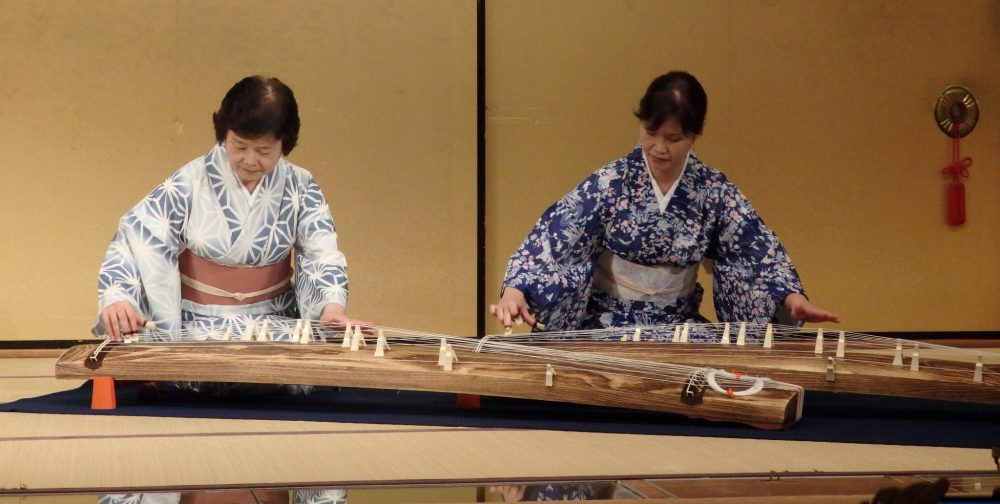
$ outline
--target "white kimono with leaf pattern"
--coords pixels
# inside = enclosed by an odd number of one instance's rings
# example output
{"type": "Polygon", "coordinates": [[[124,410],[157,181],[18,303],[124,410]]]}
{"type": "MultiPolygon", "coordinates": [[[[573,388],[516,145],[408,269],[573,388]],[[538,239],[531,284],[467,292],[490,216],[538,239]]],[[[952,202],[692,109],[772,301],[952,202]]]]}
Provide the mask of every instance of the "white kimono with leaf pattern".
{"type": "MultiPolygon", "coordinates": [[[[160,329],[170,330],[200,328],[212,338],[228,320],[240,328],[247,320],[273,316],[319,318],[325,304],[334,302],[346,307],[348,287],[345,256],[337,248],[337,235],[328,205],[319,187],[309,172],[280,158],[274,170],[262,179],[251,195],[240,182],[230,167],[223,145],[215,145],[208,154],[181,167],[124,215],[100,269],[98,284],[99,313],[110,304],[125,300],[131,303],[160,329]],[[197,255],[220,264],[260,266],[278,263],[294,252],[294,289],[270,300],[246,305],[204,305],[181,299],[177,256],[187,248],[197,255]]],[[[104,335],[105,329],[99,319],[93,331],[95,335],[104,335]]]]}

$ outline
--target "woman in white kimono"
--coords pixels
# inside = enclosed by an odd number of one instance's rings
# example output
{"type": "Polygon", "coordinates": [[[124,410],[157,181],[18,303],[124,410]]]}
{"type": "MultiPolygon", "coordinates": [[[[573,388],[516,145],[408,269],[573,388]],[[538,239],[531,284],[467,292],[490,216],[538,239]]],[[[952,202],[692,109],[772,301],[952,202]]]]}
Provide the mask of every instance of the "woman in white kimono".
{"type": "Polygon", "coordinates": [[[268,316],[299,317],[340,324],[350,321],[346,311],[348,287],[345,256],[337,248],[337,236],[328,204],[310,172],[284,159],[296,145],[300,123],[293,91],[276,78],[246,77],[231,88],[213,117],[217,142],[208,153],[181,167],[124,215],[99,271],[99,318],[93,334],[118,339],[152,320],[159,329],[175,331],[184,328],[197,337],[221,336],[225,327],[232,322],[238,332],[250,319],[258,323],[268,316]]]}
{"type": "MultiPolygon", "coordinates": [[[[337,236],[328,205],[312,174],[284,159],[296,145],[300,123],[293,91],[276,78],[246,77],[229,90],[213,118],[217,142],[208,153],[180,168],[123,216],[99,272],[99,319],[92,333],[117,339],[140,328],[148,319],[174,334],[183,329],[198,338],[221,337],[228,323],[240,332],[251,319],[258,325],[267,317],[302,317],[334,324],[371,324],[348,318],[346,311],[348,287],[345,256],[337,248],[337,236]]],[[[182,382],[173,384],[182,390],[219,396],[279,392],[308,393],[309,386],[182,382]]],[[[296,491],[294,503],[343,503],[346,493],[341,488],[296,491]]],[[[120,503],[145,501],[180,502],[180,493],[104,495],[100,502],[120,503]]],[[[155,385],[146,384],[140,394],[158,394],[155,385]]],[[[276,338],[288,338],[290,334],[278,332],[276,338]]]]}
{"type": "Polygon", "coordinates": [[[510,258],[499,303],[491,306],[491,312],[506,327],[519,318],[536,329],[567,330],[708,321],[698,311],[704,289],[697,282],[697,266],[705,259],[713,260],[714,299],[719,321],[767,322],[781,313],[788,317],[783,321],[838,322],[836,315],[812,305],[806,298],[797,274],[781,244],[743,195],[721,172],[704,165],[691,150],[703,129],[708,99],[698,80],[684,72],[672,72],[653,80],[635,113],[640,122],[639,143],[630,153],[594,172],[543,214],[519,249],[510,258]]]}

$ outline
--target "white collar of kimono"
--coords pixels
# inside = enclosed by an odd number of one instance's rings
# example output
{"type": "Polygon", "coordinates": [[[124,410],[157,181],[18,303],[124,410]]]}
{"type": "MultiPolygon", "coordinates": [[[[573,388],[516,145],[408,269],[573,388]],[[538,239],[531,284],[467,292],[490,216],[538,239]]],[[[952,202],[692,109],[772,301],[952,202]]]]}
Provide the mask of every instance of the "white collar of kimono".
{"type": "Polygon", "coordinates": [[[686,154],[684,163],[680,172],[675,180],[667,192],[663,193],[660,188],[651,171],[645,151],[642,151],[643,161],[652,186],[657,199],[659,210],[664,211],[667,205],[677,189],[680,180],[686,170],[687,165],[690,160],[691,151],[690,148],[686,154]]]}

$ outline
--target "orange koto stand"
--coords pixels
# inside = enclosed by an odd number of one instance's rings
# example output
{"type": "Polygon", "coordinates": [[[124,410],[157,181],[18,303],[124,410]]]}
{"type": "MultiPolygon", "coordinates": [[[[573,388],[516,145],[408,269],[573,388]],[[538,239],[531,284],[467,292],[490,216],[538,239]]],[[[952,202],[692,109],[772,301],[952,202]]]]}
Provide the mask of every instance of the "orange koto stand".
{"type": "Polygon", "coordinates": [[[92,378],[93,386],[91,409],[103,410],[116,409],[116,399],[114,379],[111,377],[96,377],[92,378]]]}

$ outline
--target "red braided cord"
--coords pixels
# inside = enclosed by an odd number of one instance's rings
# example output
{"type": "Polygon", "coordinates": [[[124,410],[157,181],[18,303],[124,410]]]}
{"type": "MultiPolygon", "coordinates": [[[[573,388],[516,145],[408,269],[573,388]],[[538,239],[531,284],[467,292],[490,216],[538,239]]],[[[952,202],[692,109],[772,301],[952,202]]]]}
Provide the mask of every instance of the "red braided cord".
{"type": "Polygon", "coordinates": [[[956,183],[962,177],[969,178],[969,168],[972,164],[971,156],[960,159],[959,150],[959,144],[960,140],[959,131],[959,124],[953,124],[953,137],[952,162],[943,169],[942,173],[946,175],[950,175],[956,183]]]}

